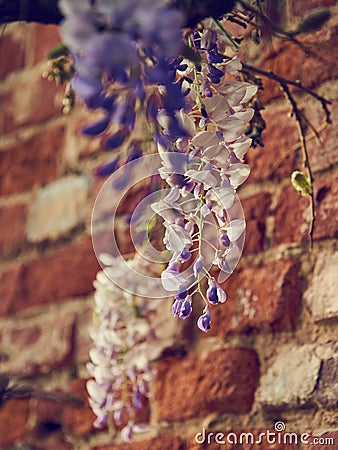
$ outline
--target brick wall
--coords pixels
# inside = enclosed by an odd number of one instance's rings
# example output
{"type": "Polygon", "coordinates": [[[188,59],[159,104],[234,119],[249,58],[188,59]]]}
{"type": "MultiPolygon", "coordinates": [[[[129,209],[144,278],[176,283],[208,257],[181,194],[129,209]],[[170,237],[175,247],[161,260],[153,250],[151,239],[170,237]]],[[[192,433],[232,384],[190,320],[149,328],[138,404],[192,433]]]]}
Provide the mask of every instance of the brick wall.
{"type": "MultiPolygon", "coordinates": [[[[150,406],[153,429],[145,436],[136,436],[136,443],[120,444],[118,438],[92,429],[93,416],[86,402],[85,381],[87,374],[85,368],[90,341],[88,333],[92,311],[92,282],[99,268],[92,249],[89,233],[91,208],[101,183],[92,176],[93,170],[105,157],[99,150],[99,144],[78,135],[77,130],[87,119],[79,105],[70,117],[62,117],[62,91],[40,77],[46,66],[45,54],[60,39],[54,26],[18,24],[7,26],[0,40],[0,192],[0,247],[2,257],[0,267],[0,371],[37,389],[56,392],[60,397],[45,399],[33,396],[10,400],[0,407],[0,449],[37,449],[145,450],[222,449],[332,449],[312,440],[298,447],[293,443],[235,444],[217,444],[214,437],[218,432],[223,434],[272,430],[277,421],[285,422],[287,431],[335,438],[338,446],[337,403],[338,394],[337,293],[337,180],[338,96],[336,87],[338,75],[334,53],[338,40],[338,7],[335,1],[309,2],[281,2],[289,29],[313,3],[331,6],[333,16],[324,30],[301,39],[328,62],[306,57],[294,46],[276,43],[259,51],[251,45],[245,45],[247,61],[291,78],[304,80],[305,84],[331,99],[333,125],[323,131],[318,142],[314,138],[308,143],[315,180],[316,217],[313,251],[309,249],[307,234],[309,221],[308,199],[298,195],[289,184],[291,170],[298,168],[301,160],[300,151],[289,152],[298,142],[296,127],[287,114],[288,110],[278,86],[270,81],[265,83],[263,115],[267,123],[264,148],[251,149],[248,158],[253,172],[240,192],[247,223],[247,237],[243,256],[236,271],[224,285],[229,297],[227,302],[213,311],[213,329],[206,335],[195,332],[193,324],[184,324],[184,352],[163,358],[159,363],[150,406]],[[82,408],[61,400],[66,393],[85,399],[82,408]],[[199,444],[194,437],[204,429],[213,433],[209,443],[199,444]]],[[[319,126],[323,118],[319,105],[298,92],[299,103],[305,107],[313,124],[319,126]]]]}

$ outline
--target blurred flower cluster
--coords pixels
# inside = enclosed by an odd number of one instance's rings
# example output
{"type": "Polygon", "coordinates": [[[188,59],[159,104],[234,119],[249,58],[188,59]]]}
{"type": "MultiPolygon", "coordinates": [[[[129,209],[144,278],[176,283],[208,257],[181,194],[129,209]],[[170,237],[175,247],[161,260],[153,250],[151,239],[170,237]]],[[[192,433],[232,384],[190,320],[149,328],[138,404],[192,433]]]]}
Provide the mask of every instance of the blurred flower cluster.
{"type": "MultiPolygon", "coordinates": [[[[139,423],[136,412],[144,407],[146,400],[150,394],[149,383],[153,376],[152,361],[159,356],[160,347],[156,337],[156,328],[162,323],[156,319],[156,309],[158,302],[130,294],[115,285],[102,270],[97,275],[94,285],[95,289],[95,306],[93,324],[91,335],[94,344],[90,352],[91,361],[87,365],[87,369],[93,378],[87,382],[87,389],[90,396],[90,405],[97,417],[94,426],[101,429],[112,424],[120,430],[123,440],[130,441],[134,432],[143,432],[149,428],[146,423],[139,423]]],[[[108,269],[118,271],[121,277],[133,279],[132,270],[122,271],[118,260],[105,255],[106,263],[109,263],[108,269]]],[[[142,261],[137,258],[129,261],[129,267],[142,265],[142,261]]]]}
{"type": "Polygon", "coordinates": [[[60,0],[59,5],[65,17],[61,27],[61,35],[73,58],[76,72],[71,84],[78,97],[84,101],[89,109],[101,108],[102,116],[99,121],[84,128],[83,133],[89,135],[98,135],[105,132],[103,144],[106,150],[116,149],[123,143],[135,126],[138,113],[145,114],[154,124],[153,132],[160,132],[160,126],[157,120],[159,111],[163,109],[169,118],[171,131],[175,136],[184,135],[185,131],[181,129],[174,113],[184,106],[184,94],[181,89],[181,84],[175,81],[175,74],[179,64],[175,59],[182,47],[182,33],[183,15],[177,9],[169,6],[167,0],[97,0],[93,3],[89,0],[60,0]],[[161,93],[156,89],[160,84],[162,88],[161,93]]]}

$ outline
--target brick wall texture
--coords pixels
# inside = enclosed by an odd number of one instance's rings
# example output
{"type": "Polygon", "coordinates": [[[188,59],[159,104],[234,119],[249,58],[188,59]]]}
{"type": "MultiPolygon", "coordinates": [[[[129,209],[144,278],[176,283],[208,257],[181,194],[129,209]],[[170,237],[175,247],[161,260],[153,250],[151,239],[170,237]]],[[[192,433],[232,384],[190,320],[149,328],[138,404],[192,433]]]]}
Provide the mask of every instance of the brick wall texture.
{"type": "MultiPolygon", "coordinates": [[[[80,136],[78,130],[88,116],[80,104],[70,116],[62,116],[62,90],[40,76],[47,66],[46,52],[60,40],[56,26],[19,23],[8,25],[0,37],[0,372],[9,375],[13,381],[54,394],[46,398],[29,394],[0,403],[0,450],[102,450],[275,449],[332,450],[338,448],[338,345],[337,341],[338,307],[337,207],[338,203],[338,70],[336,65],[338,37],[338,5],[336,1],[284,0],[277,6],[285,28],[293,29],[306,11],[319,5],[331,8],[331,18],[322,30],[299,39],[320,57],[302,53],[300,48],[289,43],[264,41],[260,47],[244,42],[243,51],[246,61],[289,78],[302,80],[304,84],[331,100],[332,124],[321,132],[319,139],[309,138],[308,145],[313,172],[316,218],[312,251],[308,239],[310,213],[308,199],[297,194],[290,184],[290,173],[302,166],[296,128],[278,84],[264,79],[264,116],[267,126],[264,136],[265,146],[250,150],[248,156],[252,174],[239,192],[247,222],[247,234],[243,256],[235,272],[224,284],[229,300],[223,305],[213,308],[212,328],[208,334],[198,333],[194,324],[185,324],[179,353],[170,350],[156,363],[157,373],[150,402],[151,430],[145,435],[137,435],[133,443],[122,443],[118,435],[93,429],[93,415],[87,403],[85,384],[88,375],[85,368],[90,342],[89,334],[93,305],[93,281],[99,268],[90,240],[90,220],[92,205],[102,182],[93,175],[95,169],[106,157],[99,149],[99,143],[80,136]],[[277,422],[282,422],[286,428],[277,434],[279,440],[253,443],[245,432],[257,437],[268,430],[272,433],[277,422]],[[83,399],[82,406],[67,401],[68,395],[83,399]],[[287,432],[297,434],[298,442],[291,435],[282,440],[287,432]],[[299,437],[303,432],[311,436],[301,442],[299,437]]],[[[320,127],[323,117],[319,103],[299,92],[294,92],[314,127],[320,127]]],[[[121,220],[142,194],[135,191],[129,201],[119,206],[121,220]]],[[[115,231],[124,254],[130,252],[130,243],[121,228],[115,231]]]]}

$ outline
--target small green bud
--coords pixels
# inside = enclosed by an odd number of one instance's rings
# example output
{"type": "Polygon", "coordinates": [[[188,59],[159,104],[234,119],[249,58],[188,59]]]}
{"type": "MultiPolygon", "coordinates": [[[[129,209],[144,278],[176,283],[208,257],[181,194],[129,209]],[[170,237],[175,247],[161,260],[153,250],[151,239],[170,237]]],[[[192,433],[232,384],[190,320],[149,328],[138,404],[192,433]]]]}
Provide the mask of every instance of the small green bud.
{"type": "Polygon", "coordinates": [[[68,49],[63,42],[59,42],[52,50],[49,51],[48,55],[48,59],[55,59],[60,57],[69,55],[69,51],[68,49]]]}
{"type": "Polygon", "coordinates": [[[294,188],[302,195],[311,195],[312,193],[312,188],[311,183],[308,177],[302,172],[298,171],[294,171],[291,175],[291,182],[294,188]]]}

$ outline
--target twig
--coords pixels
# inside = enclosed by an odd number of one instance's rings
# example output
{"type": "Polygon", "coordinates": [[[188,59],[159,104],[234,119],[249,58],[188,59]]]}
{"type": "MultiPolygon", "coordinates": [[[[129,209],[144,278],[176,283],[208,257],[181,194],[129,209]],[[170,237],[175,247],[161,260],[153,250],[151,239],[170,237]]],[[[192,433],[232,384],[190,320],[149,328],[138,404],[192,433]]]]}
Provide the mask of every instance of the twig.
{"type": "Polygon", "coordinates": [[[311,249],[313,245],[313,235],[315,219],[315,206],[313,186],[313,176],[310,164],[309,157],[307,149],[305,133],[306,131],[304,126],[302,114],[298,107],[297,103],[291,93],[288,85],[284,82],[280,82],[280,86],[284,93],[291,106],[293,114],[294,114],[296,121],[299,134],[300,143],[300,147],[303,155],[303,160],[305,169],[307,170],[311,188],[310,199],[311,217],[309,233],[310,243],[311,249]]]}
{"type": "Polygon", "coordinates": [[[328,107],[332,102],[303,85],[299,80],[291,80],[278,75],[271,71],[267,71],[257,67],[248,64],[242,63],[243,68],[248,71],[259,74],[263,76],[271,79],[277,82],[281,85],[289,86],[288,85],[294,86],[298,88],[304,92],[308,94],[320,102],[324,111],[326,115],[326,122],[331,123],[331,117],[328,107]]]}

